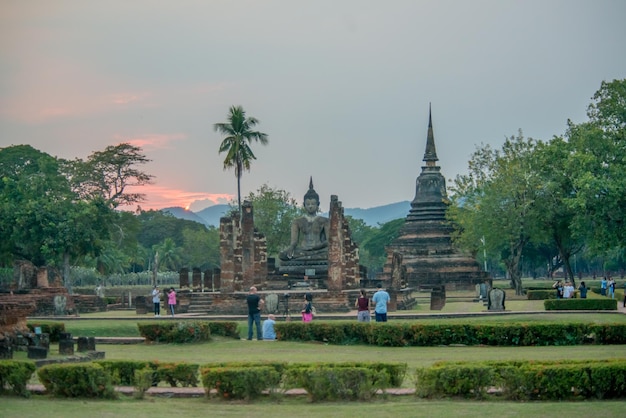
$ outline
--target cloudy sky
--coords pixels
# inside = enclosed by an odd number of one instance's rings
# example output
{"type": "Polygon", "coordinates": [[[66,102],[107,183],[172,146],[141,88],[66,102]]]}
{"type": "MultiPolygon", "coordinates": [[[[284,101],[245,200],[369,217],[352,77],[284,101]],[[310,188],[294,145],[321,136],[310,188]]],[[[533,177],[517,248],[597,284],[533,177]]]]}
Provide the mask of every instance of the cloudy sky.
{"type": "Polygon", "coordinates": [[[269,135],[269,146],[253,145],[257,158],[241,180],[243,196],[265,184],[290,192],[300,203],[311,175],[326,211],[332,193],[348,208],[365,208],[412,199],[425,148],[429,102],[432,106],[435,139],[442,172],[448,180],[466,171],[468,158],[479,144],[498,146],[521,129],[525,136],[546,140],[564,133],[567,120],[586,121],[586,108],[603,80],[626,79],[626,1],[620,0],[437,0],[327,0],[305,1],[282,0],[246,1],[224,0],[1,0],[0,5],[0,147],[24,143],[61,158],[85,158],[91,153],[125,141],[140,146],[151,161],[142,168],[156,177],[154,184],[142,190],[148,195],[141,208],[187,206],[196,211],[213,204],[224,203],[236,196],[236,179],[232,170],[223,171],[223,155],[217,154],[221,136],[212,129],[215,122],[225,122],[230,105],[239,105],[260,121],[259,130],[269,135]]]}

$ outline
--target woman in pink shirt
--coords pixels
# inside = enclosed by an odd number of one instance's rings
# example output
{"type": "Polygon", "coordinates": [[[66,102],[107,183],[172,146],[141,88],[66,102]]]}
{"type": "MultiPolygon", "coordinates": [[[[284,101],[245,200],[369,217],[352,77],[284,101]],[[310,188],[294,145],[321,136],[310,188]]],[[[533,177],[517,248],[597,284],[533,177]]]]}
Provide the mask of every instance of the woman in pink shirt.
{"type": "Polygon", "coordinates": [[[168,293],[168,303],[172,317],[174,317],[175,312],[176,298],[176,293],[173,287],[171,287],[169,292],[168,293]]]}

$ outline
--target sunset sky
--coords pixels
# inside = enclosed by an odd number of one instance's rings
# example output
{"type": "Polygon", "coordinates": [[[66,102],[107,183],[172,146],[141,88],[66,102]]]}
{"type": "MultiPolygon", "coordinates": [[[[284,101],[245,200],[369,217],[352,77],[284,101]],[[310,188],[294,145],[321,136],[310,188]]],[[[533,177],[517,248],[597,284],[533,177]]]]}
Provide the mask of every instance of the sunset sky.
{"type": "Polygon", "coordinates": [[[345,208],[365,208],[413,199],[425,149],[429,102],[432,106],[435,141],[442,171],[447,180],[466,172],[469,156],[481,142],[498,147],[521,128],[525,136],[546,140],[565,132],[567,120],[585,122],[587,106],[603,80],[626,79],[626,0],[432,0],[328,0],[306,1],[280,0],[251,1],[223,0],[4,0],[0,2],[0,147],[25,144],[63,159],[85,158],[91,153],[125,141],[141,147],[151,162],[142,168],[156,177],[154,184],[143,189],[147,197],[142,209],[181,206],[196,210],[237,197],[235,172],[222,170],[224,156],[217,153],[222,136],[213,130],[213,123],[225,122],[230,105],[240,105],[261,123],[256,127],[269,136],[269,145],[252,144],[257,159],[241,179],[243,196],[265,184],[288,192],[301,203],[311,175],[326,212],[331,195],[337,195],[345,208]]]}

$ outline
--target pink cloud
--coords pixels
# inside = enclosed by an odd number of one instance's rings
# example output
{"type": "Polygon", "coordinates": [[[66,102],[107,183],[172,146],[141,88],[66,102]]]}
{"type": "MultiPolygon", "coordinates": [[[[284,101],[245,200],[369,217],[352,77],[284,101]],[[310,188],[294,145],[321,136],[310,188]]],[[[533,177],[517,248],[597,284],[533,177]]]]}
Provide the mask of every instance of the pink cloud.
{"type": "Polygon", "coordinates": [[[153,184],[135,188],[130,188],[128,192],[138,192],[143,194],[147,197],[145,201],[135,205],[122,207],[121,210],[135,210],[138,205],[144,210],[155,209],[160,209],[168,207],[183,207],[187,209],[200,210],[211,205],[226,203],[230,202],[235,196],[228,194],[197,192],[165,187],[153,184]]]}
{"type": "Polygon", "coordinates": [[[177,134],[147,134],[143,135],[126,137],[122,135],[114,135],[114,139],[119,143],[124,142],[145,149],[165,149],[170,148],[170,142],[184,140],[188,137],[184,134],[179,133],[177,134]]]}

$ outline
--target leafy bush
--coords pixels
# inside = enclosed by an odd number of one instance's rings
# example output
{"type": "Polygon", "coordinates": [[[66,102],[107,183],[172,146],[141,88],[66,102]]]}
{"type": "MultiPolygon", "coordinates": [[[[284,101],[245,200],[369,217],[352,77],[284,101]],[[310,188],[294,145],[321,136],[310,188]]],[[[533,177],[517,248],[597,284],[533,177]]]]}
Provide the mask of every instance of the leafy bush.
{"type": "Polygon", "coordinates": [[[556,299],[556,291],[552,289],[553,290],[527,290],[526,296],[527,295],[527,300],[539,300],[556,299]]]}
{"type": "Polygon", "coordinates": [[[554,300],[548,300],[544,301],[544,306],[545,310],[617,310],[617,299],[556,299],[554,300]]]}
{"type": "Polygon", "coordinates": [[[197,387],[198,381],[198,371],[199,367],[197,364],[181,363],[157,363],[157,376],[160,381],[165,381],[173,387],[177,387],[179,385],[183,387],[197,387]]]}
{"type": "Polygon", "coordinates": [[[155,371],[149,367],[144,367],[146,368],[135,370],[133,378],[135,390],[135,397],[139,399],[143,399],[147,390],[152,386],[154,386],[155,375],[155,371]]]}
{"type": "Polygon", "coordinates": [[[111,375],[105,372],[101,365],[95,364],[51,364],[38,369],[37,374],[41,383],[43,384],[48,392],[55,396],[97,398],[115,398],[116,394],[113,387],[111,375]]]}
{"type": "Polygon", "coordinates": [[[238,326],[237,322],[229,321],[209,321],[209,325],[210,335],[217,335],[227,337],[231,337],[237,339],[241,338],[238,331],[238,326]]]}
{"type": "Polygon", "coordinates": [[[10,389],[13,394],[26,397],[30,396],[30,393],[27,389],[27,384],[36,368],[34,363],[32,362],[9,360],[0,360],[0,394],[6,389],[10,389]]]}
{"type": "Polygon", "coordinates": [[[210,341],[210,326],[208,321],[184,321],[176,322],[172,321],[162,322],[140,323],[138,325],[140,335],[144,337],[147,342],[184,343],[210,341]]]}
{"type": "Polygon", "coordinates": [[[383,372],[378,372],[366,367],[340,367],[324,365],[304,367],[290,367],[287,371],[286,379],[288,385],[304,388],[312,401],[355,400],[368,400],[376,393],[376,387],[373,382],[386,381],[387,377],[383,372]]]}
{"type": "MultiPolygon", "coordinates": [[[[145,361],[123,360],[98,360],[93,363],[100,365],[107,373],[111,375],[112,381],[114,385],[134,386],[137,382],[135,381],[136,371],[148,368],[152,370],[156,377],[156,371],[158,367],[157,362],[145,361]]],[[[156,379],[155,385],[159,382],[156,379]]]]}
{"type": "Polygon", "coordinates": [[[34,321],[26,323],[29,331],[34,333],[36,327],[40,327],[42,332],[49,334],[50,342],[58,342],[60,339],[60,334],[65,332],[65,324],[62,322],[40,321],[35,322],[34,321]]]}
{"type": "Polygon", "coordinates": [[[455,364],[453,365],[441,365],[429,368],[421,368],[416,370],[416,394],[421,397],[450,396],[457,396],[470,397],[481,399],[485,397],[488,388],[492,386],[494,382],[494,368],[480,364],[471,364],[463,365],[455,364]]]}
{"type": "Polygon", "coordinates": [[[280,384],[281,376],[274,368],[266,366],[260,366],[258,367],[223,367],[211,368],[205,367],[201,368],[202,382],[207,396],[210,396],[210,390],[215,389],[221,399],[242,399],[251,400],[257,398],[262,394],[264,390],[275,390],[280,384]]]}

